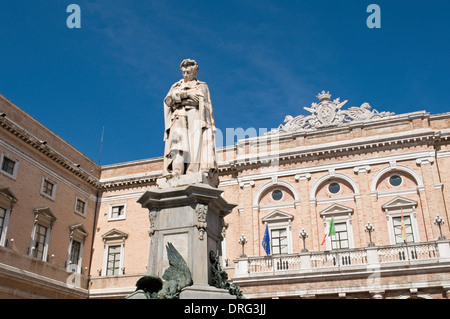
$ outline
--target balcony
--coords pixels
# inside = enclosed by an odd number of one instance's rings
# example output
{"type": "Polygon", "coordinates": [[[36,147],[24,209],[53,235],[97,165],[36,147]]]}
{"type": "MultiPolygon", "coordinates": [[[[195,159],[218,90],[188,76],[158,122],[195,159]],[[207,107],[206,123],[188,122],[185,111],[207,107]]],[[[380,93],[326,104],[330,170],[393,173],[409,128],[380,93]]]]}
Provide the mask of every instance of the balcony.
{"type": "Polygon", "coordinates": [[[314,296],[349,291],[355,292],[384,291],[393,285],[407,289],[406,282],[423,281],[423,286],[437,285],[450,287],[450,240],[439,240],[437,241],[399,245],[381,246],[319,252],[306,252],[293,254],[258,257],[241,257],[235,261],[234,275],[232,281],[243,289],[245,295],[249,298],[255,298],[309,294],[314,296]]]}

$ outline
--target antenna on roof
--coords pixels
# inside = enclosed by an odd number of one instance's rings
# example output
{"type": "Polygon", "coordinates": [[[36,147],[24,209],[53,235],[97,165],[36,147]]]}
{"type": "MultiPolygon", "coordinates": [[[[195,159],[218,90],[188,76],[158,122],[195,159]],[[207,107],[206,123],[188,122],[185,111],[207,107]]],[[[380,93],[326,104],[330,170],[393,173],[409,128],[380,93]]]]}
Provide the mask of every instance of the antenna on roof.
{"type": "Polygon", "coordinates": [[[102,151],[103,143],[104,135],[104,131],[105,127],[103,125],[102,132],[101,140],[100,151],[98,163],[100,166],[101,161],[102,151]]]}

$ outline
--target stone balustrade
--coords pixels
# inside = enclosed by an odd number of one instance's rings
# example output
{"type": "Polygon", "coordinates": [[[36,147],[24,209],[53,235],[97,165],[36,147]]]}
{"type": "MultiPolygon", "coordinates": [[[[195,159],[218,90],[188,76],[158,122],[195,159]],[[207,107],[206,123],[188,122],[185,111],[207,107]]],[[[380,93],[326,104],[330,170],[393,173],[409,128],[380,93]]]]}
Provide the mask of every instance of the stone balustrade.
{"type": "Polygon", "coordinates": [[[235,269],[234,278],[251,277],[251,276],[288,273],[299,273],[303,272],[343,270],[352,267],[378,267],[384,264],[392,264],[405,265],[417,263],[433,263],[450,262],[450,240],[437,240],[439,241],[383,246],[371,246],[364,248],[360,248],[319,252],[307,252],[292,254],[257,257],[241,257],[235,261],[235,269]]]}

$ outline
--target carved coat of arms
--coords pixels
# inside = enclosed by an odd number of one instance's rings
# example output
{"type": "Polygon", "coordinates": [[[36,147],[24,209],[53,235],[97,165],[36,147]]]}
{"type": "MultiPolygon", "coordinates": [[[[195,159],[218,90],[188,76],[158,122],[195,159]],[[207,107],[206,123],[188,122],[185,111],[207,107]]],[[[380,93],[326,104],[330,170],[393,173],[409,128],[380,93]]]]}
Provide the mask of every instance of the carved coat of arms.
{"type": "Polygon", "coordinates": [[[331,101],[331,93],[323,91],[317,95],[320,103],[312,103],[310,107],[305,107],[303,108],[312,114],[307,116],[300,115],[295,118],[289,115],[285,118],[284,123],[277,130],[273,130],[268,134],[274,134],[288,132],[292,132],[308,130],[315,130],[344,125],[350,122],[357,121],[366,121],[389,117],[396,114],[389,112],[379,112],[376,110],[371,110],[372,108],[368,103],[364,103],[359,107],[351,107],[345,111],[341,109],[348,101],[346,100],[341,103],[340,98],[338,98],[331,101]]]}

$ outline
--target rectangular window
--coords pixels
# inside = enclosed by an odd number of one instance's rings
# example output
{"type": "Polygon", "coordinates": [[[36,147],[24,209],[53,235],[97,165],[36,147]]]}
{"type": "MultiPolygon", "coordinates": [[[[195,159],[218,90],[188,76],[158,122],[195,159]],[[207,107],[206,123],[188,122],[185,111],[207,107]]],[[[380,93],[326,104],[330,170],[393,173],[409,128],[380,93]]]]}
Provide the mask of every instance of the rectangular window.
{"type": "Polygon", "coordinates": [[[117,205],[119,206],[115,206],[111,207],[111,213],[110,218],[113,219],[119,219],[124,217],[125,210],[125,206],[123,205],[117,205]]]}
{"type": "Polygon", "coordinates": [[[16,162],[12,160],[5,156],[4,155],[1,168],[2,170],[3,171],[10,175],[14,175],[14,169],[16,162]]]}
{"type": "Polygon", "coordinates": [[[81,247],[81,243],[75,240],[72,241],[70,256],[69,261],[69,271],[72,271],[76,272],[78,268],[78,265],[80,257],[81,247]]]}
{"type": "Polygon", "coordinates": [[[48,228],[38,224],[36,226],[33,251],[32,256],[41,260],[44,260],[44,253],[48,232],[48,228]]]}
{"type": "Polygon", "coordinates": [[[121,249],[121,245],[118,245],[114,246],[109,246],[108,249],[107,264],[106,275],[119,275],[120,273],[120,263],[121,249]]]}
{"type": "Polygon", "coordinates": [[[331,237],[332,249],[348,249],[349,247],[349,242],[347,228],[347,223],[343,222],[345,223],[335,223],[335,235],[331,237]]]}
{"type": "MultiPolygon", "coordinates": [[[[404,243],[404,240],[402,239],[401,232],[401,217],[392,217],[393,223],[395,239],[396,244],[404,243]]],[[[407,242],[410,243],[410,242],[414,242],[414,238],[413,236],[411,220],[410,216],[404,216],[404,220],[406,233],[407,242]]]]}
{"type": "Polygon", "coordinates": [[[276,255],[277,254],[287,254],[288,252],[288,245],[287,230],[285,229],[273,229],[275,230],[271,230],[271,232],[272,254],[276,255]]]}
{"type": "Polygon", "coordinates": [[[42,192],[47,195],[52,196],[53,192],[54,184],[48,181],[49,180],[44,180],[42,188],[42,192]]]}
{"type": "Polygon", "coordinates": [[[86,203],[83,201],[77,198],[76,203],[75,211],[81,214],[85,215],[85,213],[86,203]]]}

